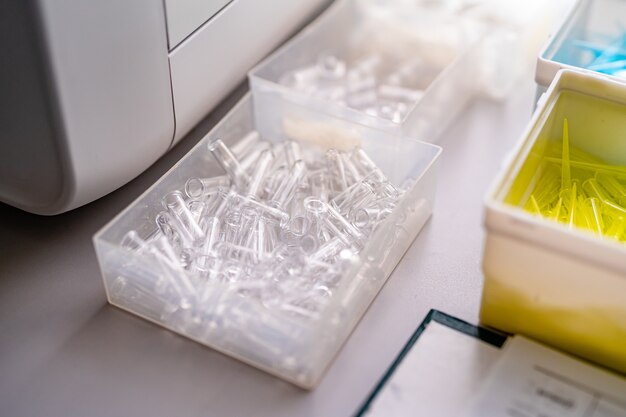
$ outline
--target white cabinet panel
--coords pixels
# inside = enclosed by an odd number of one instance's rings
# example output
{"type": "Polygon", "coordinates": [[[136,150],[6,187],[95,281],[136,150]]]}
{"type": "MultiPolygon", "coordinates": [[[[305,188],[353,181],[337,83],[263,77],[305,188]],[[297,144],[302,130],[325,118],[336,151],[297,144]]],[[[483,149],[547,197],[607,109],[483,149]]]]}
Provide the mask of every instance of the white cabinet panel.
{"type": "Polygon", "coordinates": [[[176,122],[175,142],[181,138],[245,77],[247,71],[298,28],[318,9],[329,0],[234,0],[212,19],[199,29],[181,45],[170,53],[170,63],[176,122]]]}

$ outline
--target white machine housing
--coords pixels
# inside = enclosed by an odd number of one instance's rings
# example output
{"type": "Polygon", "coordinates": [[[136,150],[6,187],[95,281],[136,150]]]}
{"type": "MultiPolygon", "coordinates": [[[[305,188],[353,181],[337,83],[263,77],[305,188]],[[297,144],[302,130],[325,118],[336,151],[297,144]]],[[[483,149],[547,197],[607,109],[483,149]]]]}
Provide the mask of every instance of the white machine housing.
{"type": "Polygon", "coordinates": [[[0,201],[33,213],[48,215],[64,212],[88,203],[118,188],[141,173],[174,145],[244,78],[247,71],[312,16],[327,0],[25,0],[0,3],[0,41],[4,58],[0,68],[0,201]]]}

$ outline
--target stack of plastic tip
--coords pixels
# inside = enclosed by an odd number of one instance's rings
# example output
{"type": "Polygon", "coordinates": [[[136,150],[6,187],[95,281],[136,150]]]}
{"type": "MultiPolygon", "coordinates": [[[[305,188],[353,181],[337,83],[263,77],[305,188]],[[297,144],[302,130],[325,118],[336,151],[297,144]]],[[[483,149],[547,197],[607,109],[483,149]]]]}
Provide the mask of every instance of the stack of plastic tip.
{"type": "Polygon", "coordinates": [[[621,77],[626,77],[626,32],[622,31],[620,35],[611,39],[606,42],[594,42],[582,40],[573,40],[572,45],[576,48],[587,53],[588,58],[583,61],[581,66],[589,70],[614,76],[621,77]]]}
{"type": "Polygon", "coordinates": [[[529,212],[566,225],[570,228],[578,228],[588,230],[598,235],[622,242],[626,241],[626,167],[607,164],[595,157],[570,145],[568,121],[564,120],[562,141],[554,143],[546,152],[533,189],[524,207],[529,212]]]}
{"type": "Polygon", "coordinates": [[[279,82],[284,85],[311,96],[335,102],[371,115],[398,123],[402,122],[416,102],[420,100],[424,92],[416,86],[423,84],[425,80],[433,78],[432,73],[437,71],[419,58],[407,59],[399,63],[393,68],[383,61],[383,57],[377,54],[368,54],[351,64],[333,55],[321,54],[314,65],[296,69],[284,75],[279,82]]]}
{"type": "MultiPolygon", "coordinates": [[[[206,149],[224,169],[225,175],[208,178],[189,178],[183,190],[173,190],[163,196],[161,211],[154,217],[155,231],[146,237],[131,229],[125,236],[121,245],[128,250],[130,261],[124,265],[124,271],[108,289],[113,301],[188,334],[196,329],[200,340],[209,334],[234,335],[239,329],[247,344],[262,349],[294,349],[288,342],[298,331],[292,323],[304,323],[317,319],[338,288],[343,285],[346,272],[357,260],[372,233],[392,214],[404,192],[393,184],[362,148],[356,148],[347,152],[324,150],[290,141],[273,144],[262,140],[257,132],[252,132],[229,149],[221,140],[213,140],[206,149]]],[[[387,242],[380,249],[383,254],[394,242],[387,242]]]]}

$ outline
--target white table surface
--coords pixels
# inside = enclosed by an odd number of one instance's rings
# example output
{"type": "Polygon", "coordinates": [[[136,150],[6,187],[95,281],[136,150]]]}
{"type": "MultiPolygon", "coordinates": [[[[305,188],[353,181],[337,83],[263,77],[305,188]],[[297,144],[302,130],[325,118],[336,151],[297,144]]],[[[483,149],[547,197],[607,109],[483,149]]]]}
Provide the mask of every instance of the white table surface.
{"type": "Polygon", "coordinates": [[[481,261],[484,233],[482,227],[483,196],[507,152],[518,139],[530,118],[535,86],[530,72],[504,104],[477,100],[443,135],[440,145],[444,146],[435,212],[367,312],[316,390],[309,393],[221,354],[108,305],[90,237],[173,165],[214,125],[247,89],[241,86],[173,150],[135,180],[119,190],[87,206],[56,217],[40,217],[0,204],[0,416],[121,416],[304,416],[347,416],[354,413],[429,310],[435,308],[471,322],[477,323],[482,283],[481,261]]]}

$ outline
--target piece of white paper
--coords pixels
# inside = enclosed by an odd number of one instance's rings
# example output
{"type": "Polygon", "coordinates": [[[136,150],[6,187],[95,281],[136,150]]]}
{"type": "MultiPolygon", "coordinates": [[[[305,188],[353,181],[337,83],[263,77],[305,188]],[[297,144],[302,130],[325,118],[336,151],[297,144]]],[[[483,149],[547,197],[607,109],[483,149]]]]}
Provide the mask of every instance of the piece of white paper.
{"type": "Polygon", "coordinates": [[[500,349],[480,340],[433,321],[427,327],[375,398],[365,415],[369,417],[442,416],[451,416],[456,414],[466,406],[478,387],[477,382],[484,380],[500,354],[500,349]]]}
{"type": "Polygon", "coordinates": [[[626,378],[594,366],[519,336],[507,340],[497,364],[493,367],[490,375],[470,409],[461,416],[469,417],[626,417],[626,378]]]}

